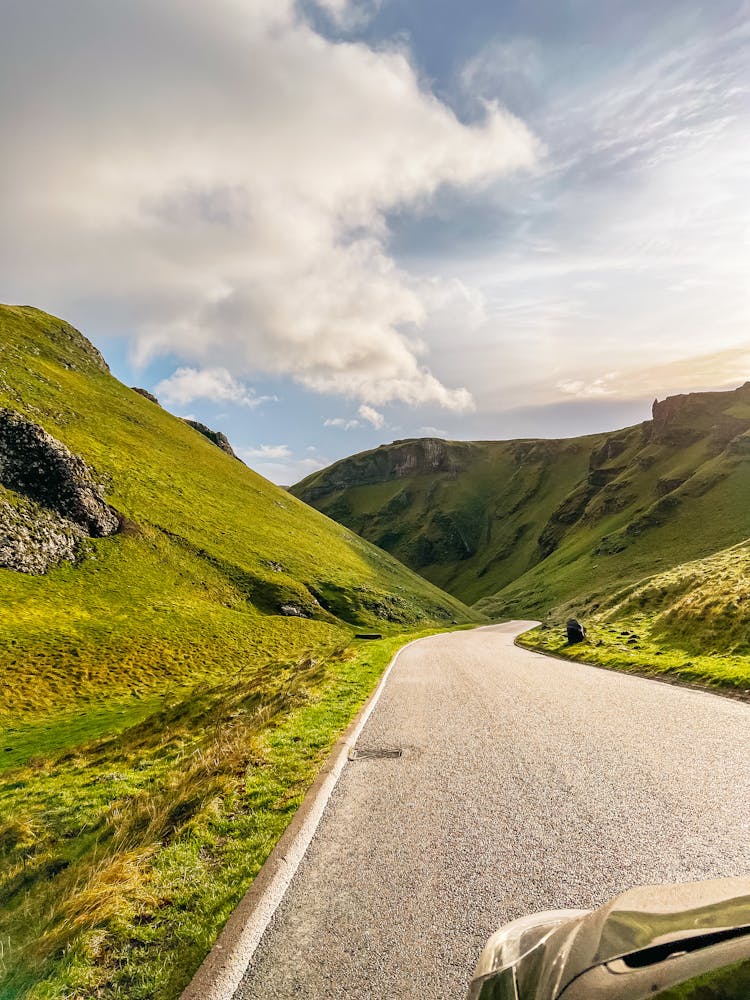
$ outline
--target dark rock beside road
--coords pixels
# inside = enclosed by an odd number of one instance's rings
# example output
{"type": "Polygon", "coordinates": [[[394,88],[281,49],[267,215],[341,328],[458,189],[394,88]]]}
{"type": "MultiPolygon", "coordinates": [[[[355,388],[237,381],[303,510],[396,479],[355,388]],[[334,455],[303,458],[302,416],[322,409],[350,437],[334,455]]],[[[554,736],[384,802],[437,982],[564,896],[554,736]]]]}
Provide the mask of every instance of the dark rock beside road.
{"type": "Polygon", "coordinates": [[[567,633],[567,640],[569,644],[576,644],[586,640],[586,629],[576,618],[572,618],[567,621],[566,631],[567,633]]]}

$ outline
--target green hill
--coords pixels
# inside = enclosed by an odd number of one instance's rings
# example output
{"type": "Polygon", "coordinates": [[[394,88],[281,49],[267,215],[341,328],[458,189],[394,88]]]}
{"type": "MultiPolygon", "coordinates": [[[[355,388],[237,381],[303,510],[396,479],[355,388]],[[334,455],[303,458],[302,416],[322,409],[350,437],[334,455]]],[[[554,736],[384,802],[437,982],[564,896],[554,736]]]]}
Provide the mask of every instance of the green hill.
{"type": "Polygon", "coordinates": [[[500,442],[448,442],[430,439],[399,441],[344,460],[303,480],[291,492],[395,555],[424,576],[491,616],[541,616],[557,605],[573,598],[591,605],[622,586],[691,559],[702,557],[750,537],[750,382],[732,392],[700,393],[671,397],[654,405],[653,419],[618,432],[561,440],[529,440],[500,442]]]}
{"type": "Polygon", "coordinates": [[[71,326],[36,309],[0,306],[0,566],[0,590],[3,624],[0,634],[0,873],[0,997],[172,997],[179,991],[288,821],[330,746],[366,696],[404,634],[478,620],[478,616],[383,552],[260,477],[207,436],[112,377],[97,350],[71,326]],[[353,638],[361,627],[385,634],[383,642],[364,645],[353,638]]]}

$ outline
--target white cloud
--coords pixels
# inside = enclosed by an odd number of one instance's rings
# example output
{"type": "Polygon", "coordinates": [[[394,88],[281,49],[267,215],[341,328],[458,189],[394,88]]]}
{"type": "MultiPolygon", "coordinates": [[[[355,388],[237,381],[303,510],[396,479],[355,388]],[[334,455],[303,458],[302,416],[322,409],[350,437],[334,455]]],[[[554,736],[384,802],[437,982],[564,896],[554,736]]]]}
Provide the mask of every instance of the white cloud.
{"type": "Polygon", "coordinates": [[[362,404],[359,408],[358,412],[360,417],[371,424],[376,430],[382,427],[385,419],[383,414],[367,404],[362,404]]]}
{"type": "Polygon", "coordinates": [[[349,419],[341,417],[336,417],[334,418],[326,418],[323,423],[325,427],[331,427],[346,430],[356,429],[362,425],[358,419],[349,419]]]}
{"type": "Polygon", "coordinates": [[[339,28],[348,32],[362,27],[367,24],[382,5],[382,0],[315,0],[317,6],[324,10],[339,28]]]}
{"type": "Polygon", "coordinates": [[[262,458],[254,459],[249,463],[255,471],[273,482],[285,486],[293,485],[312,473],[331,464],[331,459],[322,457],[314,458],[298,458],[291,453],[287,458],[266,460],[262,458]]]}
{"type": "Polygon", "coordinates": [[[556,387],[561,393],[583,399],[590,399],[613,395],[616,391],[616,387],[613,383],[617,373],[609,373],[589,381],[579,379],[575,380],[563,380],[557,383],[556,387]]]}
{"type": "Polygon", "coordinates": [[[288,458],[293,455],[288,445],[284,444],[274,445],[266,445],[262,444],[258,447],[254,448],[245,448],[239,450],[241,457],[249,459],[261,458],[266,460],[288,458]]]}
{"type": "Polygon", "coordinates": [[[214,401],[228,401],[244,406],[255,407],[273,398],[266,396],[257,397],[252,390],[236,379],[224,368],[199,369],[188,367],[181,367],[176,370],[173,375],[159,382],[155,389],[157,396],[169,404],[186,405],[198,399],[208,399],[214,401]]]}
{"type": "MultiPolygon", "coordinates": [[[[418,280],[397,266],[388,250],[387,215],[425,204],[444,186],[474,190],[537,161],[537,143],[523,123],[496,104],[488,104],[482,121],[467,126],[421,82],[405,50],[323,39],[288,0],[218,0],[210,5],[191,0],[138,0],[112,5],[90,0],[49,5],[42,34],[33,4],[17,4],[3,26],[0,126],[15,137],[0,159],[0,205],[5,220],[0,262],[6,294],[47,304],[95,332],[102,325],[132,331],[139,362],[170,353],[197,370],[226,369],[236,379],[259,374],[288,375],[313,390],[344,395],[375,407],[394,400],[464,411],[473,406],[469,390],[440,381],[429,369],[426,347],[414,335],[428,315],[418,280]]],[[[330,13],[343,18],[362,6],[325,0],[330,13]]]]}

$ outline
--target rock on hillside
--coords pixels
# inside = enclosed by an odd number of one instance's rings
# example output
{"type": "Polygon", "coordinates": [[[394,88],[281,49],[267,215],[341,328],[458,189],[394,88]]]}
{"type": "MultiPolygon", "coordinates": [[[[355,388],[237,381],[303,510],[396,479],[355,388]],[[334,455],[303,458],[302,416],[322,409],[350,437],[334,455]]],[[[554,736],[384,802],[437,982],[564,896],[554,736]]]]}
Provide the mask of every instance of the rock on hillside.
{"type": "Polygon", "coordinates": [[[228,439],[222,432],[216,431],[197,421],[183,418],[185,423],[202,435],[227,454],[240,461],[239,458],[233,450],[228,439]]]}
{"type": "Polygon", "coordinates": [[[153,394],[144,388],[132,386],[132,390],[157,405],[160,406],[158,398],[153,394]]]}
{"type": "Polygon", "coordinates": [[[42,573],[61,560],[74,558],[83,537],[107,537],[118,532],[121,518],[106,502],[86,463],[40,427],[12,410],[0,408],[0,485],[4,488],[0,497],[0,566],[30,573],[42,573]]]}
{"type": "Polygon", "coordinates": [[[293,488],[292,492],[313,504],[320,498],[344,489],[372,485],[396,479],[404,479],[410,476],[444,474],[454,478],[464,469],[469,459],[470,444],[427,438],[398,440],[389,445],[344,459],[319,474],[315,474],[293,488]]]}

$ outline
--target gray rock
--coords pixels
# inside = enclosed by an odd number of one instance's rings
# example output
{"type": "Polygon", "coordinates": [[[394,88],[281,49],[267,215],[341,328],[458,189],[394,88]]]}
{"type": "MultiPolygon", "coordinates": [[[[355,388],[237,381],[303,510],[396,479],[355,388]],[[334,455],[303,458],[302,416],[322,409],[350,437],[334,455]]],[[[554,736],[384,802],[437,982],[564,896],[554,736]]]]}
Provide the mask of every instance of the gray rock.
{"type": "Polygon", "coordinates": [[[120,517],[107,504],[86,463],[40,427],[14,411],[0,408],[0,484],[57,513],[82,528],[92,537],[104,537],[114,534],[120,527],[120,517]]]}
{"type": "Polygon", "coordinates": [[[0,496],[0,567],[38,576],[63,561],[74,561],[79,557],[86,534],[80,527],[37,504],[11,494],[13,502],[0,496]]]}
{"type": "Polygon", "coordinates": [[[137,393],[149,400],[158,406],[161,405],[157,397],[153,394],[144,388],[132,386],[132,390],[137,393]]]}
{"type": "Polygon", "coordinates": [[[280,612],[283,616],[290,617],[296,617],[309,618],[310,616],[306,610],[298,605],[290,603],[285,603],[280,606],[280,612]]]}
{"type": "Polygon", "coordinates": [[[106,502],[86,463],[40,427],[12,410],[0,408],[0,485],[5,489],[0,495],[0,565],[23,572],[40,573],[64,559],[75,559],[85,537],[106,537],[118,532],[121,518],[106,502]]]}
{"type": "Polygon", "coordinates": [[[183,418],[184,422],[186,423],[205,437],[224,452],[239,461],[240,460],[233,450],[227,437],[221,432],[213,430],[207,426],[197,421],[183,418]]]}

